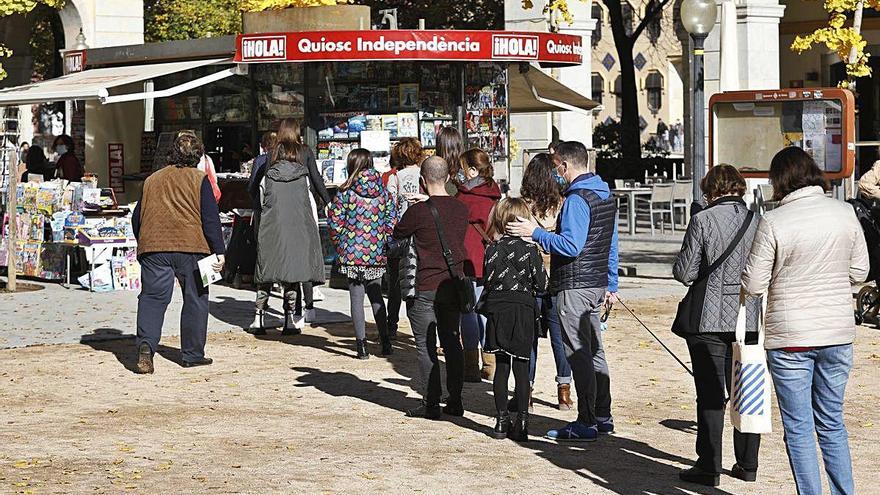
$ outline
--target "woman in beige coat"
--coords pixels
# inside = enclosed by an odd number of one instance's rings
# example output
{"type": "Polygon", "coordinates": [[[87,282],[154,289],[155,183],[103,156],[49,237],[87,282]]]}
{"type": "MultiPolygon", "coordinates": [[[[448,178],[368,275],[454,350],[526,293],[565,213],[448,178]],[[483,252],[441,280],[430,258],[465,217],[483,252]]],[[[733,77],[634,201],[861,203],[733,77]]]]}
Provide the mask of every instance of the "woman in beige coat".
{"type": "Polygon", "coordinates": [[[847,433],[843,420],[844,393],[853,358],[855,331],[851,284],[865,281],[869,267],[868,255],[862,231],[851,206],[824,196],[829,186],[822,172],[807,153],[796,147],[782,149],[772,160],[769,175],[779,206],[762,217],[743,275],[742,291],[753,298],[767,293],[767,303],[765,347],[784,427],[784,438],[798,492],[802,495],[822,494],[814,434],[818,437],[832,494],[853,494],[854,487],[847,433]]]}

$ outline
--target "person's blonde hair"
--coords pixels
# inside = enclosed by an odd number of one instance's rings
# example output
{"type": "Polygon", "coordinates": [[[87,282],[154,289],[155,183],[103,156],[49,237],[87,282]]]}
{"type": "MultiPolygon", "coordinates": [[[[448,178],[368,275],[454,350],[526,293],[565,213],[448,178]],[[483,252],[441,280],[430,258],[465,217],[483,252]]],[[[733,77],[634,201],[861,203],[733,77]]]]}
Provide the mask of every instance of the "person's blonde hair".
{"type": "Polygon", "coordinates": [[[507,224],[518,220],[518,218],[531,219],[532,217],[530,209],[526,201],[521,198],[511,197],[502,200],[497,203],[490,212],[487,236],[493,239],[497,236],[505,234],[507,224]]]}

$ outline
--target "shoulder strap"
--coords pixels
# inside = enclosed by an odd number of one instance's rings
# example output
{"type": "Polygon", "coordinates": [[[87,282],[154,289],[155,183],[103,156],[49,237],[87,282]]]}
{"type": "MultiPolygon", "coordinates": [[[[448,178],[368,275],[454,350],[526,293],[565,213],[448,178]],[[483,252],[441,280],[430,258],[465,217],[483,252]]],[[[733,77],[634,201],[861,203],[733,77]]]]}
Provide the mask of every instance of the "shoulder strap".
{"type": "Polygon", "coordinates": [[[755,215],[754,211],[750,210],[746,214],[746,218],[733,240],[724,252],[719,256],[717,260],[709,266],[704,273],[699,276],[691,285],[694,285],[705,280],[726,261],[730,256],[743,237],[749,229],[749,227],[752,223],[752,219],[755,215]]]}
{"type": "Polygon", "coordinates": [[[455,275],[453,268],[452,253],[447,244],[443,228],[439,217],[439,213],[436,207],[429,198],[426,203],[432,214],[437,231],[441,246],[443,256],[450,274],[454,279],[455,275]]]}
{"type": "Polygon", "coordinates": [[[745,219],[742,225],[734,238],[727,248],[718,259],[716,259],[698,279],[694,281],[692,285],[703,281],[725,262],[733,252],[749,228],[754,215],[754,211],[749,210],[745,219]]]}
{"type": "Polygon", "coordinates": [[[479,224],[474,223],[470,225],[479,233],[483,240],[488,244],[492,242],[487,233],[479,224]]]}

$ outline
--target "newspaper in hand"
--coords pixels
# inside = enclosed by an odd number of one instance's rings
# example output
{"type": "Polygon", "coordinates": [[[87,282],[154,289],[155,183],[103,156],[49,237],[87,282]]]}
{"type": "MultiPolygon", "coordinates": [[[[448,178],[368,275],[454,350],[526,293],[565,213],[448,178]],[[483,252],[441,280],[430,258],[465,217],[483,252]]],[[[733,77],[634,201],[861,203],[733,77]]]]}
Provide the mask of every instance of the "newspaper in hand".
{"type": "Polygon", "coordinates": [[[215,271],[212,265],[220,262],[216,254],[213,254],[198,261],[198,266],[201,279],[204,287],[208,287],[209,285],[222,279],[221,273],[215,271]]]}

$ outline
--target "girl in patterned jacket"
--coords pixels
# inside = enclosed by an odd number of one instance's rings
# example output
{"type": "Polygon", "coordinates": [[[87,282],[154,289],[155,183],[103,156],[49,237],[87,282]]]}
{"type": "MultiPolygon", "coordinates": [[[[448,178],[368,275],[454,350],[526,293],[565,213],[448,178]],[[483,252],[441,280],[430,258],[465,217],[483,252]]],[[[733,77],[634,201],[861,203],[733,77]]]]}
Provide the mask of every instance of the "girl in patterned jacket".
{"type": "Polygon", "coordinates": [[[348,278],[352,318],[355,329],[358,359],[366,359],[370,356],[366,347],[365,324],[363,301],[365,295],[369,298],[378,329],[383,355],[389,355],[392,351],[387,324],[387,312],[381,291],[381,281],[386,269],[385,246],[393,231],[397,216],[393,199],[382,182],[381,175],[375,168],[369,151],[361,148],[350,151],[347,163],[348,179],[340,188],[329,208],[328,223],[331,238],[335,244],[339,262],[339,271],[348,278]]]}

